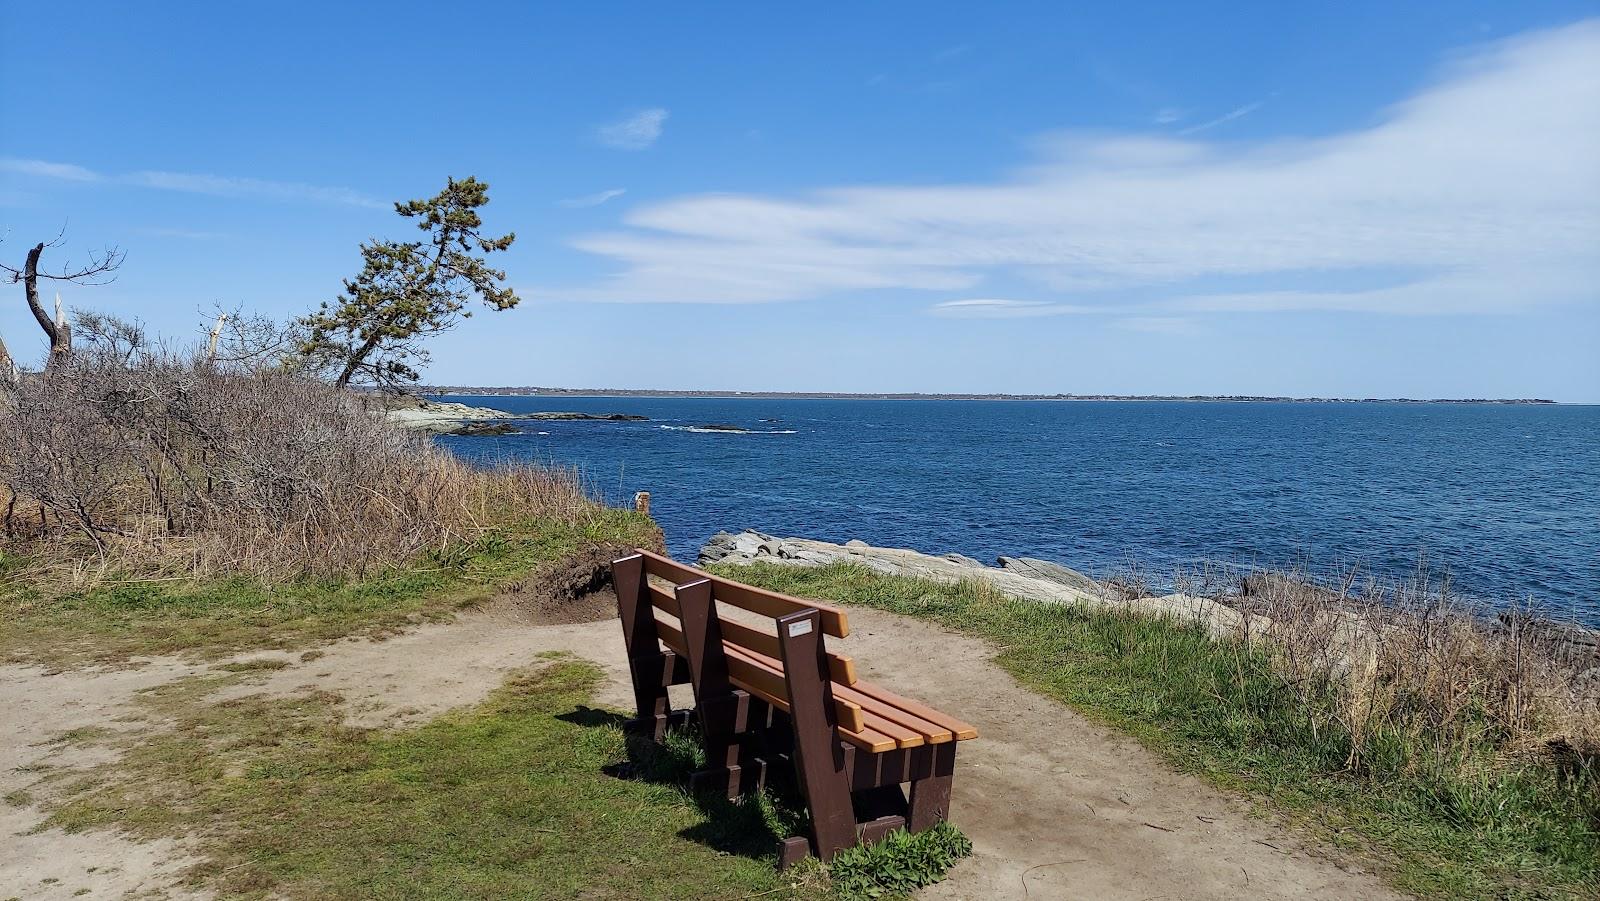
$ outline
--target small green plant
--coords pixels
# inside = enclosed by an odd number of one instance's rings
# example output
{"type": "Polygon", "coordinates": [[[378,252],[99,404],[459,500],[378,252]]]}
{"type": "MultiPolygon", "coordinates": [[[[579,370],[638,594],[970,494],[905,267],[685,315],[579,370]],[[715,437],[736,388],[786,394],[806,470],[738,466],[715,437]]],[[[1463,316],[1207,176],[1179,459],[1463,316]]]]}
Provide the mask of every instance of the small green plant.
{"type": "Polygon", "coordinates": [[[843,851],[829,863],[828,870],[835,891],[844,899],[880,899],[906,896],[917,889],[939,882],[954,864],[972,853],[972,842],[958,829],[945,821],[917,834],[898,829],[876,844],[857,846],[843,851]]]}

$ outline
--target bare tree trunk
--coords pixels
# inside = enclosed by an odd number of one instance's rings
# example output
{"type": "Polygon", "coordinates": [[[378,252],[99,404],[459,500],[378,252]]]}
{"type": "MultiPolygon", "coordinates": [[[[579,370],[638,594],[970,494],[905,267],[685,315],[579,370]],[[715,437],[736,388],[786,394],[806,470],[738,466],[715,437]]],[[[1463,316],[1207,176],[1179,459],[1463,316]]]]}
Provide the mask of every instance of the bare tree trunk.
{"type": "Polygon", "coordinates": [[[20,380],[17,365],[9,353],[3,338],[0,338],[0,390],[16,386],[20,380]]]}
{"type": "Polygon", "coordinates": [[[52,363],[70,358],[72,351],[72,327],[68,324],[59,292],[55,293],[55,331],[50,350],[50,359],[52,363]]]}
{"type": "Polygon", "coordinates": [[[218,317],[213,328],[210,332],[207,347],[207,362],[212,364],[216,363],[217,350],[222,331],[229,317],[228,313],[222,313],[218,317]]]}
{"type": "Polygon", "coordinates": [[[41,242],[29,250],[26,258],[23,275],[27,302],[34,317],[49,339],[50,349],[47,367],[71,356],[71,329],[66,324],[57,298],[57,313],[54,319],[48,314],[39,299],[38,286],[38,268],[40,256],[47,244],[41,242]]]}

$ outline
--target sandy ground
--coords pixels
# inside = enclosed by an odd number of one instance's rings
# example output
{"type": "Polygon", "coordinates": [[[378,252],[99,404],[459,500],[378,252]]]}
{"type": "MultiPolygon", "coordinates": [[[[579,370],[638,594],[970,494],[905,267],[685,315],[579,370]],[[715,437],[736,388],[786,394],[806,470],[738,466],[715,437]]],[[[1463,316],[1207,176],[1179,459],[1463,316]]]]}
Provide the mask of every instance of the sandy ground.
{"type": "MultiPolygon", "coordinates": [[[[1171,770],[1137,745],[1017,686],[979,642],[918,621],[865,610],[851,610],[853,636],[844,644],[868,679],[962,717],[980,728],[980,739],[961,746],[951,818],[974,840],[975,854],[925,897],[945,899],[1046,898],[1124,899],[1287,898],[1397,898],[1372,875],[1251,815],[1245,803],[1171,770]]],[[[629,705],[620,631],[615,621],[533,627],[522,613],[508,609],[470,614],[451,624],[425,626],[383,641],[353,640],[322,646],[322,656],[302,662],[299,653],[257,653],[237,659],[278,658],[290,664],[228,689],[221,696],[320,689],[344,695],[353,722],[370,726],[420,722],[447,709],[476,702],[543,651],[565,650],[599,663],[610,676],[597,702],[622,709],[629,705]]],[[[147,660],[132,668],[49,673],[36,667],[1,666],[0,794],[34,787],[48,768],[75,769],[101,762],[57,738],[75,728],[143,728],[127,716],[135,691],[209,669],[170,660],[147,660]]],[[[69,835],[54,829],[28,834],[44,817],[32,804],[0,804],[0,898],[95,897],[190,897],[172,887],[175,876],[193,861],[178,842],[136,843],[109,831],[69,835]]]]}

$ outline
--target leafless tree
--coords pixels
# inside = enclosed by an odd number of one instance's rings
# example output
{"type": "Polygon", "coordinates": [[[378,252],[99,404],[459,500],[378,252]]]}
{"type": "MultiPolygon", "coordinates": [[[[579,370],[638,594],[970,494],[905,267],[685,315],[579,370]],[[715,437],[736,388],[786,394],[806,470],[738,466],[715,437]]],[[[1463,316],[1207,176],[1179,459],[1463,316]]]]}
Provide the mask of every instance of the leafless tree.
{"type": "Polygon", "coordinates": [[[36,320],[48,338],[50,350],[46,366],[54,365],[70,357],[72,350],[72,326],[67,322],[58,293],[53,317],[44,307],[39,297],[39,281],[45,280],[84,285],[106,284],[113,280],[126,255],[117,247],[109,247],[99,252],[90,252],[88,263],[76,267],[68,260],[56,271],[42,270],[40,260],[46,249],[60,247],[65,241],[65,228],[54,239],[36,244],[27,253],[23,264],[19,269],[0,262],[0,270],[8,274],[12,283],[23,282],[28,305],[36,320]]]}

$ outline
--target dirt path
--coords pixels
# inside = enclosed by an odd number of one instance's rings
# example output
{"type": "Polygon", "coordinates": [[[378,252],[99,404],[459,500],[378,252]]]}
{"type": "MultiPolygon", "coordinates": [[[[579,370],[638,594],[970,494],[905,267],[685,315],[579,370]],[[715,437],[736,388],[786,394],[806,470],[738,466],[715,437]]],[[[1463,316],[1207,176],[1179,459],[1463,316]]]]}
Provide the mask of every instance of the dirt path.
{"type": "MultiPolygon", "coordinates": [[[[1251,817],[1245,804],[1169,768],[1142,748],[1013,683],[981,643],[916,620],[852,609],[853,634],[847,644],[866,678],[964,717],[980,729],[980,740],[962,746],[952,816],[974,841],[976,853],[925,897],[976,899],[1006,898],[1185,899],[1220,898],[1396,898],[1372,874],[1345,867],[1271,824],[1251,817]]],[[[468,614],[453,624],[424,626],[384,641],[349,640],[322,647],[322,655],[303,661],[298,653],[262,653],[238,659],[282,659],[285,668],[263,672],[218,696],[320,689],[344,695],[353,721],[366,726],[420,722],[449,708],[476,702],[543,651],[568,651],[601,664],[610,676],[597,702],[622,709],[629,704],[620,635],[616,621],[531,627],[523,614],[507,610],[468,614]]],[[[24,790],[52,768],[66,772],[95,762],[58,737],[80,727],[139,728],[139,723],[120,722],[136,691],[209,669],[158,659],[135,669],[47,673],[35,667],[0,667],[0,707],[8,723],[0,736],[0,794],[24,790]]],[[[140,893],[181,897],[169,888],[175,875],[191,862],[180,843],[134,843],[108,831],[70,835],[52,829],[25,835],[44,819],[37,807],[24,802],[0,805],[0,898],[66,898],[87,887],[95,898],[140,893]]]]}

